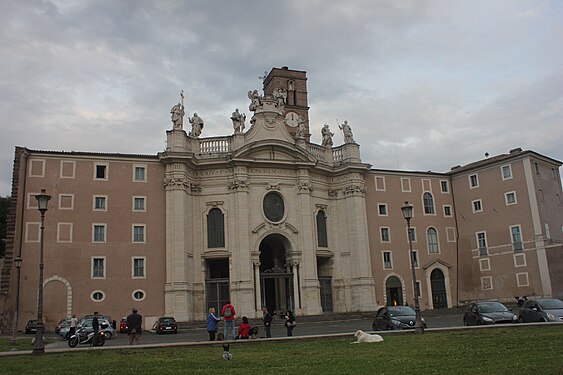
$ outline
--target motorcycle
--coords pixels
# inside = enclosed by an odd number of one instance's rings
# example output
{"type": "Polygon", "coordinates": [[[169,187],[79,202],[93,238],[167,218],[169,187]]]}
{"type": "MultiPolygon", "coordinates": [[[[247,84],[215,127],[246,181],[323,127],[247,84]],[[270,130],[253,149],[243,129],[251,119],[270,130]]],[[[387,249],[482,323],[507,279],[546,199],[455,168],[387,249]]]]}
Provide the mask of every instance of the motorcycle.
{"type": "MultiPolygon", "coordinates": [[[[74,335],[71,336],[68,342],[69,347],[73,348],[80,344],[81,345],[86,344],[91,345],[94,338],[94,332],[87,333],[84,328],[79,328],[74,335]]],[[[93,344],[93,346],[102,346],[105,344],[106,336],[104,331],[99,331],[97,339],[93,344]]]]}
{"type": "Polygon", "coordinates": [[[523,297],[516,296],[515,298],[517,301],[517,305],[518,307],[522,307],[524,304],[526,300],[527,302],[527,297],[525,296],[521,296],[523,297]]]}

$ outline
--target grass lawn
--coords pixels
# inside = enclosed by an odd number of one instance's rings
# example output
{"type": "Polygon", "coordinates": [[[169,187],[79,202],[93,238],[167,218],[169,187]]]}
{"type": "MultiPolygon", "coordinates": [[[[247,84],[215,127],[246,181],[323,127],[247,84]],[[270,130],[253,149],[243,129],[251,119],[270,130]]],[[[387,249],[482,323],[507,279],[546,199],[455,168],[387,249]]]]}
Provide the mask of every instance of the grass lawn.
{"type": "Polygon", "coordinates": [[[428,332],[421,336],[416,336],[412,333],[397,335],[385,335],[383,343],[350,345],[354,337],[311,340],[298,340],[254,342],[231,345],[232,361],[222,360],[222,346],[100,350],[81,352],[55,353],[38,356],[29,355],[0,357],[0,373],[11,374],[194,374],[258,374],[358,374],[470,374],[474,375],[503,374],[563,374],[563,326],[542,326],[468,330],[448,332],[428,332]]]}

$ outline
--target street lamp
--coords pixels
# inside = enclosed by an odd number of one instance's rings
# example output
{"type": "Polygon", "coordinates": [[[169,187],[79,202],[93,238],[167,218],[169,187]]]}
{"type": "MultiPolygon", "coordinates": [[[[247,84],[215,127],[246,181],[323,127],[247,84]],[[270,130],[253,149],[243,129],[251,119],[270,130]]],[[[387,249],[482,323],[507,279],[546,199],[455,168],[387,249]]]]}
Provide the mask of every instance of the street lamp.
{"type": "Polygon", "coordinates": [[[50,195],[47,195],[45,189],[41,189],[41,194],[35,196],[41,216],[40,239],[40,248],[39,271],[38,294],[37,323],[37,329],[32,354],[43,354],[45,350],[43,339],[44,327],[42,316],[43,304],[43,275],[44,263],[43,259],[44,247],[44,222],[45,212],[47,211],[48,203],[51,197],[50,195]]]}
{"type": "Polygon", "coordinates": [[[414,255],[412,247],[412,243],[410,221],[413,216],[413,206],[407,201],[405,201],[405,205],[401,207],[402,213],[404,218],[407,222],[408,234],[409,245],[410,253],[410,259],[412,275],[413,289],[414,293],[415,309],[416,318],[415,319],[415,331],[418,335],[424,333],[424,325],[423,327],[420,311],[418,285],[417,287],[415,268],[414,255]]]}
{"type": "Polygon", "coordinates": [[[17,336],[16,338],[17,333],[18,319],[19,309],[20,287],[20,279],[21,271],[22,259],[19,255],[14,258],[14,262],[17,272],[17,282],[16,299],[16,303],[14,321],[13,328],[12,343],[15,345],[17,342],[17,336]]]}

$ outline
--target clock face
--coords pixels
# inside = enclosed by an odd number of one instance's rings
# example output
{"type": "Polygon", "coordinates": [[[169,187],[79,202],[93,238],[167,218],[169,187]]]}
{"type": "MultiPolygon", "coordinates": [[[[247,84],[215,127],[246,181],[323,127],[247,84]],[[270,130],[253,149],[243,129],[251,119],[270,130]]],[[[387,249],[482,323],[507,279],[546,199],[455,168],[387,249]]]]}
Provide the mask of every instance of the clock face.
{"type": "Polygon", "coordinates": [[[285,117],[286,121],[285,121],[288,126],[292,127],[296,127],[298,126],[299,116],[294,112],[288,112],[285,117]]]}

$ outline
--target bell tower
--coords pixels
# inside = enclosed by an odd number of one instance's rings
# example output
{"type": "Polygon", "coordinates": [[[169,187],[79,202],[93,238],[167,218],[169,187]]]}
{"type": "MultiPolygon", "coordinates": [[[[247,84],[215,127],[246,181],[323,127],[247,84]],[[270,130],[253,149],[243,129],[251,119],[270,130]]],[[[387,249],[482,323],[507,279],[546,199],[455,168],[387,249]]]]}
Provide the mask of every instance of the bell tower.
{"type": "Polygon", "coordinates": [[[291,134],[295,135],[298,125],[298,119],[301,118],[305,123],[305,137],[308,142],[310,138],[307,91],[307,79],[305,71],[290,70],[287,66],[280,68],[273,68],[266,77],[263,84],[263,90],[265,95],[273,95],[274,92],[280,89],[287,94],[284,112],[286,119],[286,127],[291,134]]]}

